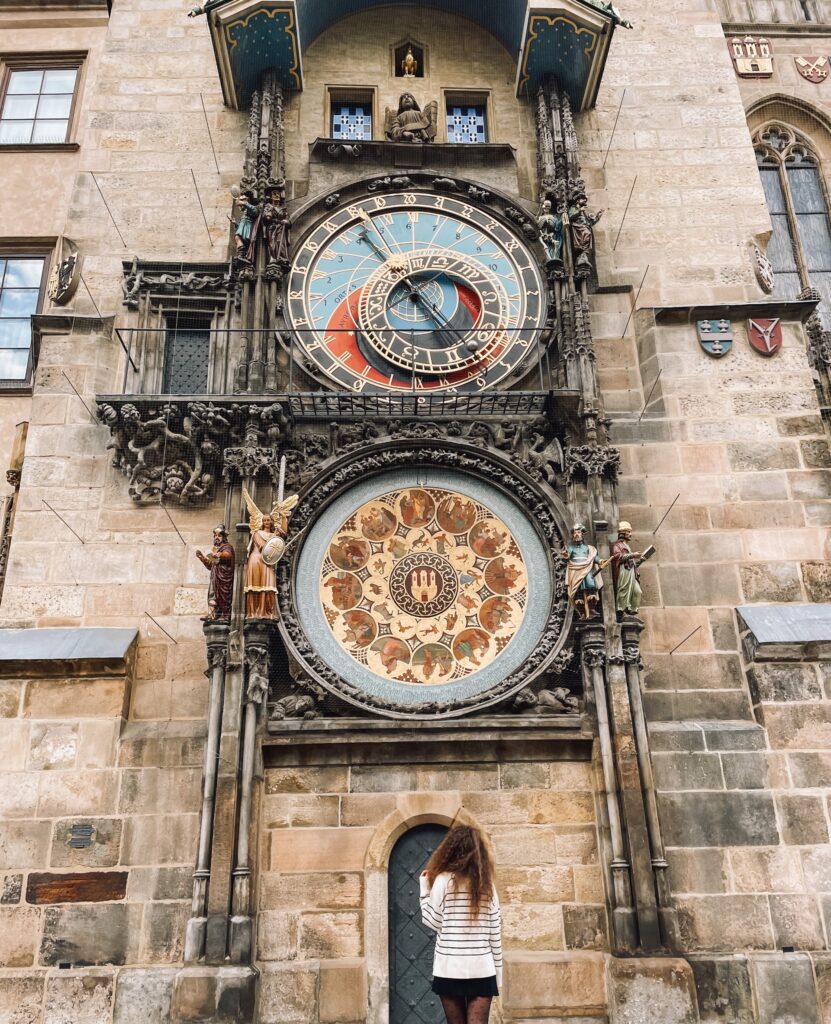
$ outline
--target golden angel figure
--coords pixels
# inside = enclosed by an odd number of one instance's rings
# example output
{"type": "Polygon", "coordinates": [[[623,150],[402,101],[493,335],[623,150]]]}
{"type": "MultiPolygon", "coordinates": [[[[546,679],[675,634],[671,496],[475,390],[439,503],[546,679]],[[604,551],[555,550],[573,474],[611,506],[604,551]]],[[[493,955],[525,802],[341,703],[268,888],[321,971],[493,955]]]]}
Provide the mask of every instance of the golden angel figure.
{"type": "Polygon", "coordinates": [[[246,618],[277,618],[276,597],[276,580],[275,567],[285,553],[288,521],[298,501],[298,495],[293,495],[276,503],[269,515],[260,510],[244,486],[242,492],[249,514],[250,537],[247,553],[244,585],[246,618]]]}

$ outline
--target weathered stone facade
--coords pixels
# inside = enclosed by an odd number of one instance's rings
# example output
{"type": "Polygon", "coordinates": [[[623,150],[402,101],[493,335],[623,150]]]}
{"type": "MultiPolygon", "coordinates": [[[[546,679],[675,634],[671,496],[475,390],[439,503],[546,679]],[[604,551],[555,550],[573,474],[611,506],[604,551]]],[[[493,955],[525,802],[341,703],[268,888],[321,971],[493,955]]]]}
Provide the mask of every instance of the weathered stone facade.
{"type": "Polygon", "coordinates": [[[619,16],[583,0],[530,4],[534,12],[603,23],[593,100],[553,64],[536,73],[521,2],[506,3],[502,20],[455,0],[428,5],[248,3],[296,13],[304,88],[265,69],[248,96],[222,40],[222,2],[190,20],[185,0],[117,0],[79,5],[51,1],[0,7],[1,63],[34,55],[83,53],[69,144],[44,150],[0,146],[0,253],[54,250],[64,236],[83,254],[83,283],[67,308],[44,303],[34,322],[37,362],[31,394],[0,395],[0,447],[8,453],[13,516],[0,609],[0,1023],[113,1024],[255,1021],[265,1024],[401,1024],[390,983],[390,860],[398,840],[417,826],[470,819],[492,835],[503,907],[507,978],[495,1019],[541,1024],[759,1024],[831,1022],[831,817],[829,339],[810,290],[765,290],[755,256],[777,246],[753,148],[773,124],[793,133],[829,187],[831,84],[801,75],[796,57],[831,53],[828,13],[817,0],[702,0],[685,4],[632,0],[619,16]],[[325,219],[401,192],[466,203],[529,250],[545,275],[549,314],[528,351],[541,353],[505,383],[443,404],[415,383],[392,398],[336,388],[309,356],[279,259],[234,260],[231,188],[244,184],[292,217],[292,259],[325,219]],[[333,668],[303,617],[299,591],[320,582],[296,572],[316,525],[369,481],[445,488],[444,473],[469,483],[471,496],[500,494],[516,531],[525,522],[549,591],[534,651],[482,689],[412,707],[333,668]],[[558,551],[579,519],[604,560],[622,519],[634,525],[633,549],[658,548],[642,568],[640,616],[617,616],[608,568],[600,621],[582,624],[568,603],[558,551]],[[244,618],[243,571],[248,534],[242,484],[264,505],[277,490],[280,455],[287,456],[287,492],[301,495],[276,581],[281,624],[244,618]],[[582,195],[599,220],[588,261],[570,234],[559,266],[547,265],[537,223],[542,198],[582,195]],[[194,555],[220,520],[227,524],[237,564],[231,620],[205,621],[207,572],[194,555]],[[385,139],[385,113],[405,90],[439,109],[436,139],[411,145],[385,139]],[[208,336],[202,387],[172,388],[170,339],[179,328],[208,336]],[[372,135],[357,152],[332,138],[332,103],[358,99],[372,112],[372,135]],[[484,146],[448,143],[445,104],[483,106],[489,132],[484,146]],[[765,36],[774,50],[771,78],[738,78],[728,40],[765,36]],[[732,321],[732,350],[715,359],[698,344],[697,321],[732,321]],[[782,348],[768,359],[748,343],[753,319],[780,319],[782,348]],[[517,93],[517,53],[504,43],[513,17],[536,86],[517,93]],[[411,41],[422,57],[418,78],[398,76],[396,48],[411,41]]]}

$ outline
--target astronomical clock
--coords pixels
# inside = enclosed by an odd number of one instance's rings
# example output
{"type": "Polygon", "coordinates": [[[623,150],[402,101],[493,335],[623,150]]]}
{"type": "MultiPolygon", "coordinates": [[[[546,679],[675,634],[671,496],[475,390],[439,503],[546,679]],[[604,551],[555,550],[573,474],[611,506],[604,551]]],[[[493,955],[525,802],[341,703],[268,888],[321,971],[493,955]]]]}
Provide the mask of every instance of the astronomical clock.
{"type": "Polygon", "coordinates": [[[422,390],[455,393],[504,386],[526,363],[546,316],[545,286],[536,259],[526,242],[491,211],[457,197],[417,189],[365,196],[342,206],[313,227],[299,243],[288,280],[288,316],[302,351],[330,382],[357,392],[422,390]]]}
{"type": "Polygon", "coordinates": [[[561,550],[566,528],[566,510],[551,487],[562,451],[545,415],[549,397],[539,390],[538,375],[548,324],[549,291],[534,222],[509,200],[470,182],[415,175],[355,183],[345,195],[319,198],[297,216],[293,259],[286,275],[285,318],[294,341],[293,362],[317,383],[332,418],[348,412],[308,449],[309,435],[300,433],[289,459],[302,490],[291,528],[298,540],[292,559],[279,567],[280,629],[301,686],[359,710],[396,717],[453,716],[515,700],[517,694],[569,656],[562,651],[568,613],[561,550]]]}

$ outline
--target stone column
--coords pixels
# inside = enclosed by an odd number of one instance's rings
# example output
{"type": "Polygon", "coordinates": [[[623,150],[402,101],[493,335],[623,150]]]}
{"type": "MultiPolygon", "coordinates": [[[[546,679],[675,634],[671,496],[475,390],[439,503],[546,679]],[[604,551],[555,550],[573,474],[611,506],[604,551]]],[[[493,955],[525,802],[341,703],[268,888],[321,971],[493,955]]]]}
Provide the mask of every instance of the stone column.
{"type": "Polygon", "coordinates": [[[619,802],[614,753],[610,727],[604,668],[605,664],[605,631],[601,622],[582,624],[579,628],[582,670],[584,690],[593,700],[596,711],[604,790],[610,837],[612,860],[610,865],[612,882],[612,919],[615,949],[619,952],[634,952],[638,946],[636,920],[632,901],[629,865],[626,855],[619,802]]]}
{"type": "Polygon", "coordinates": [[[638,946],[641,951],[659,951],[662,945],[658,919],[655,885],[645,813],[642,782],[636,750],[626,675],[622,657],[614,653],[607,660],[606,681],[613,749],[624,836],[629,857],[633,904],[637,920],[638,946]]]}
{"type": "Polygon", "coordinates": [[[250,878],[251,874],[250,845],[251,813],[258,724],[260,712],[267,700],[269,672],[269,642],[274,623],[269,620],[248,620],[244,626],[246,678],[243,701],[243,715],[241,733],[241,762],[238,807],[238,821],[232,891],[232,911],[229,940],[229,956],[232,962],[245,963],[251,960],[253,924],[250,903],[250,878]]]}
{"type": "Polygon", "coordinates": [[[669,951],[678,951],[679,945],[677,914],[672,904],[667,864],[658,809],[649,748],[648,730],[643,704],[640,677],[641,662],[639,646],[639,635],[645,626],[640,619],[625,619],[622,625],[623,656],[644,805],[658,905],[658,917],[663,944],[669,951]]]}
{"type": "Polygon", "coordinates": [[[204,957],[207,927],[207,896],[210,873],[220,736],[224,696],[230,622],[221,620],[205,620],[202,625],[207,645],[209,667],[206,674],[210,679],[207,736],[203,766],[202,799],[198,853],[193,878],[192,913],[186,929],[184,961],[192,963],[204,957]]]}

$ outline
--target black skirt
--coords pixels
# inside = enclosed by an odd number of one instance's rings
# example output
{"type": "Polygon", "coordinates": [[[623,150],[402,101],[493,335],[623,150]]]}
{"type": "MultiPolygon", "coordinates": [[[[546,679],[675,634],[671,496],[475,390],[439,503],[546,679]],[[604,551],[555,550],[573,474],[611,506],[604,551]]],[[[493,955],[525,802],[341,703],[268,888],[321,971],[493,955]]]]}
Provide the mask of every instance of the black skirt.
{"type": "Polygon", "coordinates": [[[434,977],[432,985],[432,992],[439,995],[462,998],[472,998],[484,996],[498,996],[499,992],[495,975],[490,977],[480,978],[462,979],[434,977]]]}

